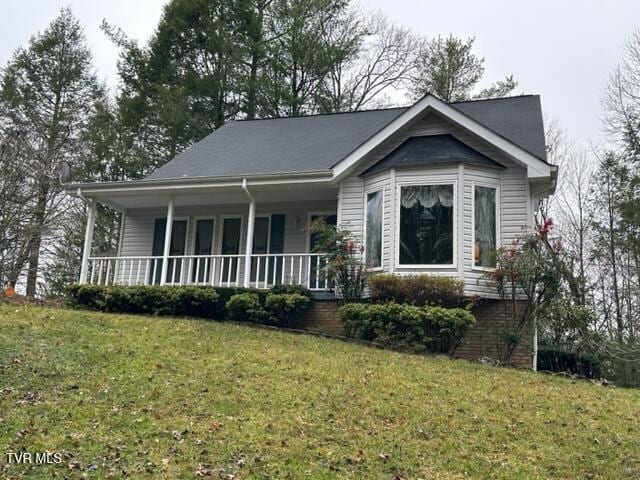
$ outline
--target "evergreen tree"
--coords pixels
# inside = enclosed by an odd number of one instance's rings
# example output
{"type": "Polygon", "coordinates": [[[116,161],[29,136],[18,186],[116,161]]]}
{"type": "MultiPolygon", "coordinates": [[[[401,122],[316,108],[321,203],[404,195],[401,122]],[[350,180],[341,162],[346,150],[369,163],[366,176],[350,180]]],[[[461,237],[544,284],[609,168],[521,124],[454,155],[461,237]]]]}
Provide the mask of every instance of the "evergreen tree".
{"type": "Polygon", "coordinates": [[[472,92],[484,75],[484,60],[473,53],[474,38],[463,40],[450,35],[446,37],[439,36],[427,42],[416,60],[415,72],[409,84],[409,89],[414,101],[429,93],[433,94],[446,102],[452,102],[468,100],[472,98],[490,98],[506,96],[516,88],[517,82],[510,76],[473,96],[472,92]]]}
{"type": "Polygon", "coordinates": [[[28,267],[26,285],[27,296],[36,295],[37,282],[40,271],[40,260],[43,241],[64,212],[60,183],[55,172],[56,165],[63,160],[75,165],[79,160],[78,156],[82,149],[81,138],[96,98],[101,92],[92,68],[92,59],[80,24],[69,9],[62,9],[44,32],[36,34],[31,38],[27,47],[18,49],[4,70],[0,86],[0,114],[6,127],[22,133],[29,148],[28,177],[23,187],[27,189],[32,200],[25,207],[25,214],[28,219],[28,233],[25,237],[28,267]]]}

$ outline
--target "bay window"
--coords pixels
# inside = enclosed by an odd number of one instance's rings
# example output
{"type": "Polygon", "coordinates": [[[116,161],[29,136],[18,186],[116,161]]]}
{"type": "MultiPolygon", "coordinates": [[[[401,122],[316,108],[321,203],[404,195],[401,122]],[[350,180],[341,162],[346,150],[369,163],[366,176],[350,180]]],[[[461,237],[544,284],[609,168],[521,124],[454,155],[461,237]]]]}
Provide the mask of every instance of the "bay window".
{"type": "Polygon", "coordinates": [[[474,185],[474,232],[473,255],[473,266],[480,268],[495,268],[496,264],[497,231],[496,198],[497,189],[493,187],[474,185]]]}
{"type": "Polygon", "coordinates": [[[382,222],[383,218],[383,191],[376,191],[366,195],[366,233],[365,244],[366,242],[365,252],[366,266],[369,268],[377,268],[382,266],[382,230],[383,226],[382,222]]]}
{"type": "Polygon", "coordinates": [[[454,228],[455,218],[454,213],[455,203],[454,184],[435,184],[433,185],[421,185],[401,186],[400,191],[398,259],[400,266],[433,265],[441,265],[448,266],[454,264],[454,228]]]}

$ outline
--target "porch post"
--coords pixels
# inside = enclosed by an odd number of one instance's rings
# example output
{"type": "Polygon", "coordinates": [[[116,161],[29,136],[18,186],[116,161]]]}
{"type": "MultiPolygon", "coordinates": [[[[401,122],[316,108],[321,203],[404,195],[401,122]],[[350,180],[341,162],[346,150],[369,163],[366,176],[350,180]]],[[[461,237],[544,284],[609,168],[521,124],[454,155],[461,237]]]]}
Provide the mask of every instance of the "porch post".
{"type": "Polygon", "coordinates": [[[91,251],[94,229],[97,204],[96,200],[90,200],[87,222],[86,226],[84,244],[81,267],[80,280],[80,284],[86,284],[88,276],[88,263],[91,251]]]}
{"type": "Polygon", "coordinates": [[[165,285],[168,271],[168,257],[170,253],[171,240],[172,236],[172,228],[174,213],[174,197],[170,197],[168,205],[167,212],[165,231],[165,235],[163,253],[163,258],[161,272],[160,285],[165,285]]]}
{"type": "Polygon", "coordinates": [[[253,242],[255,218],[255,199],[252,197],[249,204],[249,212],[247,222],[247,234],[245,252],[244,279],[244,287],[247,288],[250,286],[251,267],[251,258],[253,247],[253,242]]]}

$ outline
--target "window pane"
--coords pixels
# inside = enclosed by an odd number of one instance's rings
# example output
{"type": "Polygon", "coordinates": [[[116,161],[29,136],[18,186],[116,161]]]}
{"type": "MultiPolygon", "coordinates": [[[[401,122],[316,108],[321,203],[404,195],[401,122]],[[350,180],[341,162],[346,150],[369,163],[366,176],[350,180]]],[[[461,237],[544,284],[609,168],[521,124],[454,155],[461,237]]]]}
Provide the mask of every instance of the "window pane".
{"type": "MultiPolygon", "coordinates": [[[[221,251],[222,255],[234,255],[239,253],[240,245],[241,219],[237,218],[226,218],[223,222],[223,227],[221,251]]],[[[228,283],[232,282],[237,278],[239,273],[238,268],[238,257],[232,258],[224,258],[222,261],[222,281],[228,283]]]]}
{"type": "Polygon", "coordinates": [[[224,218],[221,253],[224,255],[238,254],[239,252],[240,241],[241,219],[237,218],[224,218]]]}
{"type": "Polygon", "coordinates": [[[453,264],[453,248],[454,204],[453,185],[424,185],[422,186],[401,187],[400,223],[400,237],[399,254],[400,264],[407,265],[448,265],[453,264]]]}
{"type": "Polygon", "coordinates": [[[194,251],[194,255],[212,255],[212,246],[214,223],[214,219],[208,219],[206,220],[197,220],[194,251]]]}
{"type": "MultiPolygon", "coordinates": [[[[254,224],[253,247],[253,254],[266,254],[268,249],[269,217],[256,217],[254,224]]],[[[262,282],[265,280],[265,272],[269,264],[269,260],[264,257],[257,258],[252,258],[251,281],[256,281],[256,275],[258,264],[260,265],[260,276],[259,281],[262,282]]]]}
{"type": "MultiPolygon", "coordinates": [[[[213,252],[213,245],[214,219],[200,219],[196,221],[194,249],[194,255],[211,255],[213,252]]],[[[210,279],[211,267],[211,259],[200,259],[193,261],[191,266],[192,272],[192,281],[198,283],[203,283],[210,279]]]]}
{"type": "Polygon", "coordinates": [[[253,247],[253,254],[263,254],[267,253],[268,239],[269,217],[256,217],[254,224],[253,247]]]}
{"type": "Polygon", "coordinates": [[[474,255],[474,266],[494,268],[496,263],[496,258],[495,254],[496,246],[496,189],[491,187],[486,187],[476,186],[474,194],[474,213],[475,221],[474,230],[475,234],[474,255]]]}
{"type": "Polygon", "coordinates": [[[372,268],[381,266],[382,248],[382,191],[377,191],[367,195],[366,226],[366,266],[372,268]]]}

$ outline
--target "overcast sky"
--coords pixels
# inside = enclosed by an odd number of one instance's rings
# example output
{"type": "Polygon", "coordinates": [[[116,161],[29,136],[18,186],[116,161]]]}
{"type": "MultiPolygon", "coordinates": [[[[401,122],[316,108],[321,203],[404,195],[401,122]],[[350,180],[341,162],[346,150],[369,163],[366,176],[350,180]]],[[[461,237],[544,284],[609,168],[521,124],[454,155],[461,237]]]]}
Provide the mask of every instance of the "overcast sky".
{"type": "MultiPolygon", "coordinates": [[[[476,54],[485,57],[485,83],[490,83],[512,73],[519,82],[518,93],[539,93],[542,97],[543,109],[548,118],[557,119],[562,127],[582,145],[602,142],[600,96],[609,73],[618,60],[623,43],[640,24],[640,0],[599,1],[595,0],[531,0],[526,2],[510,0],[451,0],[438,2],[423,0],[360,0],[364,7],[381,10],[393,20],[408,26],[428,37],[451,33],[460,37],[475,36],[476,54]]],[[[90,45],[93,51],[99,77],[115,88],[117,81],[116,63],[118,52],[99,29],[102,18],[121,28],[131,37],[143,41],[151,35],[159,19],[165,0],[76,0],[72,2],[53,0],[2,0],[0,20],[0,64],[4,65],[18,46],[26,44],[31,34],[46,27],[61,6],[70,5],[83,24],[90,45]]]]}

